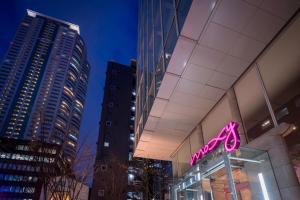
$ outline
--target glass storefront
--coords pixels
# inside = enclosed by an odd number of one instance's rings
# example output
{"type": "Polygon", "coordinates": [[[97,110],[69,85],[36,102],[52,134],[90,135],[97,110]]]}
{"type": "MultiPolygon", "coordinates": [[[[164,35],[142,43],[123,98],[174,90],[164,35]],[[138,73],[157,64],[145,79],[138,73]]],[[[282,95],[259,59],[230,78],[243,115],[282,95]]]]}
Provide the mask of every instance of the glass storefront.
{"type": "Polygon", "coordinates": [[[178,200],[184,199],[189,200],[258,200],[281,199],[276,180],[274,176],[272,167],[270,163],[268,153],[264,151],[242,147],[234,152],[230,153],[226,153],[222,147],[220,147],[214,151],[210,153],[198,162],[180,178],[175,182],[172,188],[171,199],[178,200]]]}
{"type": "MultiPolygon", "coordinates": [[[[292,177],[296,176],[300,184],[300,91],[299,87],[300,81],[300,51],[297,52],[300,40],[300,14],[298,13],[295,17],[277,37],[272,43],[239,78],[232,87],[199,123],[199,131],[193,130],[178,149],[172,156],[173,160],[173,173],[174,177],[181,178],[177,184],[177,199],[232,199],[231,193],[229,192],[231,176],[233,181],[237,199],[280,199],[280,195],[274,191],[278,191],[272,170],[272,176],[262,166],[268,165],[270,170],[272,168],[267,159],[260,163],[242,161],[243,167],[239,168],[234,167],[235,163],[239,164],[242,162],[229,158],[230,173],[226,173],[226,167],[223,160],[223,167],[217,171],[207,172],[205,166],[214,166],[212,161],[207,158],[202,159],[197,165],[191,169],[189,162],[186,158],[192,156],[200,147],[204,146],[227,121],[234,120],[240,123],[239,132],[244,133],[245,139],[241,146],[247,145],[247,143],[259,143],[263,136],[276,131],[282,140],[282,146],[278,147],[278,153],[287,150],[289,155],[283,154],[277,157],[269,151],[271,157],[281,194],[283,199],[290,199],[293,195],[298,197],[299,193],[296,192],[292,193],[293,189],[286,189],[299,187],[292,177]],[[195,175],[195,171],[200,172],[201,179],[196,179],[190,187],[184,187],[181,185],[195,175]],[[284,127],[284,123],[289,126],[289,130],[284,133],[278,133],[279,127],[284,127]],[[248,166],[252,163],[256,171],[250,173],[248,166]],[[288,157],[288,162],[278,164],[278,160],[282,160],[288,157]],[[195,189],[198,192],[196,196],[190,196],[195,189]],[[263,179],[265,182],[265,189],[263,190],[261,184],[263,179]],[[295,173],[286,169],[291,165],[295,173]],[[223,180],[222,186],[213,185],[223,180]],[[237,180],[236,177],[240,177],[243,180],[237,180]],[[229,95],[232,91],[233,97],[229,95]],[[211,175],[203,176],[207,173],[211,175]],[[258,185],[256,188],[254,182],[258,185]],[[226,194],[228,191],[230,195],[226,194]]],[[[241,148],[238,152],[242,153],[240,157],[252,160],[258,160],[255,156],[251,156],[244,153],[252,150],[241,148]]],[[[218,159],[224,160],[224,156],[221,154],[218,159]]],[[[266,152],[261,152],[261,156],[265,155],[268,157],[266,152]]],[[[256,148],[267,149],[263,145],[256,148]]],[[[274,137],[269,143],[276,142],[274,137]]]]}

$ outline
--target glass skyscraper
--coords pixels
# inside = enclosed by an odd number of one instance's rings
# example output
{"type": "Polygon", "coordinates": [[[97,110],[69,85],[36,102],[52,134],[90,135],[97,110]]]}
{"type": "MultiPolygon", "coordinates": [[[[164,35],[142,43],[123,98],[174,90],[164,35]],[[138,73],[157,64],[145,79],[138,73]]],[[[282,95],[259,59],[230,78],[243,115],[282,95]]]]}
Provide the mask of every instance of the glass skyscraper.
{"type": "Polygon", "coordinates": [[[18,28],[14,38],[5,56],[0,68],[0,136],[9,138],[37,140],[63,145],[65,154],[70,159],[74,156],[76,149],[83,109],[87,88],[90,66],[87,60],[87,54],[85,45],[79,33],[79,26],[60,20],[27,9],[27,14],[18,28]]]}

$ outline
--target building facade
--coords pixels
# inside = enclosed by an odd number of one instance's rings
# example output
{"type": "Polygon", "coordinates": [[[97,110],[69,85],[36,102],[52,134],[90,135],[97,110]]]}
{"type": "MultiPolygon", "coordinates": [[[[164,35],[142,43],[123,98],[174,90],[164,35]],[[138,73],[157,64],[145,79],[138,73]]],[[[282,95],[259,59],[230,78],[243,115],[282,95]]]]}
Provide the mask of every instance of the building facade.
{"type": "Polygon", "coordinates": [[[36,199],[40,199],[40,193],[47,177],[50,177],[56,174],[63,163],[61,151],[61,146],[46,143],[34,142],[26,140],[2,138],[0,144],[0,199],[6,200],[13,199],[20,200],[27,199],[31,200],[36,199]]]}
{"type": "Polygon", "coordinates": [[[88,79],[90,67],[87,61],[85,44],[79,34],[79,28],[77,25],[53,18],[27,9],[27,14],[21,23],[2,63],[0,69],[0,136],[9,138],[38,140],[63,145],[65,154],[71,160],[74,156],[79,136],[79,131],[85,98],[87,90],[88,79]]]}
{"type": "Polygon", "coordinates": [[[136,62],[132,60],[130,66],[123,65],[115,62],[108,62],[102,107],[99,135],[97,146],[97,155],[95,165],[93,183],[91,195],[91,199],[129,199],[133,200],[152,199],[162,199],[168,192],[168,187],[170,182],[171,172],[170,162],[164,161],[137,158],[133,158],[134,138],[135,104],[136,94],[135,90],[136,84],[136,62]]]}
{"type": "Polygon", "coordinates": [[[97,152],[91,196],[91,199],[126,199],[127,195],[128,175],[127,171],[129,159],[132,158],[134,131],[135,105],[135,63],[133,60],[130,66],[123,65],[115,62],[108,62],[102,107],[99,135],[97,145],[97,152]]]}
{"type": "Polygon", "coordinates": [[[298,49],[300,27],[299,2],[291,1],[268,1],[252,2],[237,0],[205,1],[201,0],[181,1],[149,1],[140,1],[139,11],[137,75],[137,112],[135,126],[135,149],[134,156],[154,159],[171,160],[173,167],[174,185],[170,191],[171,199],[298,199],[300,195],[299,176],[299,97],[300,65],[298,49]]]}

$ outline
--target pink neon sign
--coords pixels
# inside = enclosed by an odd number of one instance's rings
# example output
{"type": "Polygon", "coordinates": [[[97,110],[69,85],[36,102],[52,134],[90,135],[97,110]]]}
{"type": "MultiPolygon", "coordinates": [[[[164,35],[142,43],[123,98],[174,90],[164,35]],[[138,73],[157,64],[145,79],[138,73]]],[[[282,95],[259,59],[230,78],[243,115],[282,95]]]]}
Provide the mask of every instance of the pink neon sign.
{"type": "Polygon", "coordinates": [[[239,124],[235,122],[231,122],[225,126],[216,137],[212,139],[197,152],[193,154],[190,161],[190,165],[192,166],[199,160],[205,156],[205,155],[214,150],[220,145],[220,143],[224,142],[224,147],[226,152],[231,152],[239,148],[240,144],[240,139],[238,129],[239,124]]]}

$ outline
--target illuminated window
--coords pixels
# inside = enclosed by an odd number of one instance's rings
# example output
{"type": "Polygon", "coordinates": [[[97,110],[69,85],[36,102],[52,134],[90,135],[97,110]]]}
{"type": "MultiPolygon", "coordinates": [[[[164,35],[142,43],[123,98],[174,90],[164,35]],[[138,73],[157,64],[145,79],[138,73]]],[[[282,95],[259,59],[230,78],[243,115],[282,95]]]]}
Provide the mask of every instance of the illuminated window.
{"type": "Polygon", "coordinates": [[[128,178],[130,181],[134,179],[134,175],[132,174],[128,174],[128,178]]]}
{"type": "Polygon", "coordinates": [[[133,141],[134,141],[134,136],[130,136],[130,140],[133,141]]]}
{"type": "Polygon", "coordinates": [[[70,146],[75,147],[75,143],[74,143],[70,141],[67,142],[70,146]]]}
{"type": "Polygon", "coordinates": [[[75,140],[77,140],[77,137],[74,135],[70,133],[69,136],[71,138],[75,140]]]}
{"type": "Polygon", "coordinates": [[[109,142],[104,142],[104,147],[109,147],[109,142]]]}

